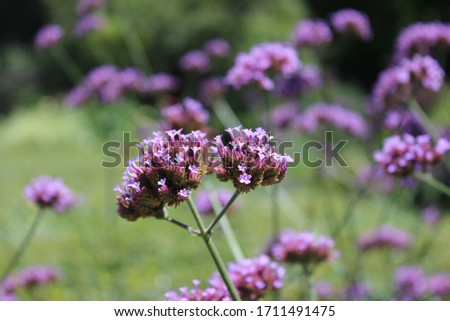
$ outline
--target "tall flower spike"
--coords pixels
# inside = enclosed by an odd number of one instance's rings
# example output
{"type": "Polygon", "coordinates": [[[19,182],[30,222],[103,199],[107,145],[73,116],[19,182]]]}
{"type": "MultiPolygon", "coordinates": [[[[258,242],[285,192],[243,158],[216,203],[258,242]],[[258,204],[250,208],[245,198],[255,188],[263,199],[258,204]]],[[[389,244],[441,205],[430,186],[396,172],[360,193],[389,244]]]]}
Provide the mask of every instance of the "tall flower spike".
{"type": "Polygon", "coordinates": [[[205,133],[198,131],[194,131],[188,134],[182,134],[180,129],[163,132],[157,132],[140,144],[142,155],[138,158],[130,161],[124,173],[123,184],[115,189],[121,194],[117,197],[118,211],[120,216],[130,221],[134,221],[141,217],[149,217],[164,218],[164,206],[176,206],[187,199],[190,191],[198,187],[204,173],[196,169],[201,166],[202,158],[202,148],[207,142],[205,133]]]}
{"type": "Polygon", "coordinates": [[[227,129],[232,140],[227,144],[222,136],[216,137],[217,148],[219,157],[221,162],[221,166],[215,168],[217,178],[222,181],[226,181],[231,180],[235,188],[241,192],[247,192],[261,186],[267,186],[281,182],[285,177],[288,163],[293,160],[287,155],[281,155],[276,152],[276,148],[270,144],[273,137],[268,134],[261,128],[253,129],[241,129],[241,127],[227,129]]]}

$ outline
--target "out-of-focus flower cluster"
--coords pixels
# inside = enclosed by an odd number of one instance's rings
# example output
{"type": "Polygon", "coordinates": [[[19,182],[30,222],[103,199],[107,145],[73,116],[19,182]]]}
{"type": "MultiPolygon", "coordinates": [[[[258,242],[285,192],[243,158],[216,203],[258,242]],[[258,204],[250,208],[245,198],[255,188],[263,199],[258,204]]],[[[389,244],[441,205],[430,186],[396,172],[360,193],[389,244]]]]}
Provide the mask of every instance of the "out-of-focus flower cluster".
{"type": "Polygon", "coordinates": [[[74,207],[79,201],[79,197],[70,189],[66,186],[61,178],[55,178],[47,176],[41,176],[34,179],[24,188],[23,193],[24,197],[42,209],[50,208],[57,212],[62,213],[74,207]]]}
{"type": "Polygon", "coordinates": [[[428,135],[423,135],[415,137],[408,134],[402,136],[397,135],[386,138],[384,142],[383,149],[374,153],[374,158],[384,169],[389,174],[404,177],[409,175],[416,171],[429,171],[432,166],[439,163],[446,152],[450,150],[450,142],[444,138],[439,139],[433,147],[431,139],[428,135]]]}
{"type": "Polygon", "coordinates": [[[294,48],[288,45],[274,42],[275,43],[263,43],[255,46],[247,53],[241,53],[236,57],[234,66],[229,70],[225,80],[227,84],[233,86],[236,90],[246,85],[255,84],[262,89],[270,91],[275,88],[274,80],[269,77],[273,74],[281,74],[284,76],[288,76],[299,70],[301,63],[294,48]]]}
{"type": "Polygon", "coordinates": [[[313,46],[317,46],[327,44],[331,42],[333,38],[332,32],[328,24],[324,20],[316,19],[307,19],[299,22],[295,28],[291,37],[293,44],[297,46],[306,46],[304,47],[313,46]]]}
{"type": "Polygon", "coordinates": [[[38,50],[43,50],[48,49],[52,47],[58,43],[63,38],[64,34],[64,30],[58,25],[53,24],[47,25],[42,27],[38,32],[35,38],[35,45],[38,50]]]}
{"type": "Polygon", "coordinates": [[[194,131],[188,134],[182,134],[182,129],[153,133],[153,137],[144,140],[141,145],[141,156],[130,161],[124,173],[122,185],[115,188],[121,194],[117,197],[118,211],[119,215],[128,220],[133,221],[141,217],[152,216],[158,218],[164,218],[164,206],[175,206],[189,198],[190,191],[198,187],[204,173],[200,169],[203,164],[202,159],[203,148],[207,141],[206,134],[200,131],[194,131]]]}
{"type": "Polygon", "coordinates": [[[79,0],[76,6],[76,10],[78,17],[76,24],[73,31],[77,37],[81,37],[85,36],[94,31],[101,29],[105,24],[104,18],[96,12],[104,7],[104,0],[79,0]]]}
{"type": "Polygon", "coordinates": [[[376,248],[390,248],[400,250],[404,250],[409,248],[412,244],[413,240],[412,236],[408,233],[402,230],[393,227],[388,225],[383,225],[378,228],[363,235],[358,239],[358,247],[360,251],[365,251],[376,248]]]}
{"type": "Polygon", "coordinates": [[[162,107],[161,112],[164,120],[160,127],[164,130],[177,129],[182,128],[187,131],[197,130],[208,131],[207,126],[209,119],[209,113],[200,102],[188,97],[181,102],[173,105],[162,107]]]}
{"type": "Polygon", "coordinates": [[[276,86],[276,90],[277,94],[283,97],[292,98],[298,97],[307,93],[322,86],[322,77],[320,72],[318,68],[312,65],[306,65],[301,67],[298,71],[287,76],[282,76],[277,79],[276,86]]]}
{"type": "Polygon", "coordinates": [[[251,129],[242,129],[241,126],[227,129],[231,139],[228,143],[225,137],[218,135],[215,140],[221,165],[215,168],[217,178],[221,181],[226,181],[231,180],[235,188],[241,192],[247,192],[261,186],[266,186],[278,183],[283,180],[286,174],[288,163],[293,160],[287,155],[281,155],[276,152],[276,148],[270,144],[273,138],[263,128],[251,129]]]}
{"type": "Polygon", "coordinates": [[[355,35],[359,38],[364,41],[370,41],[372,38],[372,32],[370,22],[366,14],[360,11],[353,9],[342,9],[332,14],[330,18],[330,22],[332,27],[339,33],[351,33],[355,35]]]}
{"type": "MultiPolygon", "coordinates": [[[[242,260],[238,262],[232,262],[228,264],[228,272],[231,280],[236,287],[240,297],[244,300],[257,300],[262,298],[271,291],[277,290],[283,286],[282,282],[285,272],[284,268],[271,260],[266,254],[255,258],[242,260]]],[[[200,282],[194,279],[194,289],[189,289],[185,287],[179,289],[179,292],[172,291],[166,292],[165,298],[171,301],[222,301],[231,299],[229,295],[226,286],[217,271],[209,280],[210,287],[203,290],[198,289],[200,282]]]]}
{"type": "Polygon", "coordinates": [[[327,236],[317,235],[311,232],[301,232],[290,230],[286,230],[281,232],[279,236],[269,245],[268,252],[271,257],[278,261],[289,263],[295,263],[304,265],[317,264],[334,259],[339,256],[339,252],[334,249],[334,243],[333,239],[327,236]]]}
{"type": "MultiPolygon", "coordinates": [[[[218,189],[213,191],[203,190],[197,193],[195,199],[195,204],[198,211],[202,214],[213,214],[214,212],[212,197],[217,197],[218,205],[222,208],[229,202],[233,195],[233,193],[228,190],[224,189],[218,189]]],[[[229,214],[233,212],[239,205],[237,202],[234,202],[226,213],[229,214]]]]}

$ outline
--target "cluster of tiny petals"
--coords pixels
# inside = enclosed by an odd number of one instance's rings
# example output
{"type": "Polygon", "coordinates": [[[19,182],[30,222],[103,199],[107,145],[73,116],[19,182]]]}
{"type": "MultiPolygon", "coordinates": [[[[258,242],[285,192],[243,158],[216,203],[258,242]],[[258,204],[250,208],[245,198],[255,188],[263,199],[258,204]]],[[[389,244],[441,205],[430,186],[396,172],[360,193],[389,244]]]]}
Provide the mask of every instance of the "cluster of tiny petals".
{"type": "MultiPolygon", "coordinates": [[[[233,197],[233,193],[228,190],[224,189],[220,189],[211,191],[203,190],[198,192],[195,198],[195,204],[198,211],[202,214],[213,214],[214,212],[213,203],[211,199],[212,195],[216,197],[219,204],[223,208],[229,201],[233,197]]],[[[231,206],[227,213],[231,213],[238,206],[235,201],[231,206]]]]}
{"type": "Polygon", "coordinates": [[[433,49],[439,46],[450,47],[450,24],[439,22],[426,22],[428,23],[418,22],[407,27],[400,33],[396,41],[395,58],[400,59],[406,57],[410,57],[415,54],[428,55],[432,53],[433,49]]]}
{"type": "Polygon", "coordinates": [[[288,263],[311,264],[318,264],[322,262],[332,260],[339,256],[339,252],[334,250],[334,243],[333,239],[327,236],[316,235],[315,233],[309,232],[301,232],[290,230],[286,230],[281,233],[276,240],[271,243],[268,250],[270,256],[274,258],[275,260],[288,263]]]}
{"type": "Polygon", "coordinates": [[[360,11],[353,9],[343,9],[333,13],[330,18],[331,26],[339,33],[352,33],[364,41],[368,41],[372,39],[372,32],[370,23],[369,19],[366,14],[360,11]]]}
{"type": "MultiPolygon", "coordinates": [[[[282,281],[285,274],[284,268],[275,262],[274,262],[266,255],[262,255],[255,258],[242,260],[237,262],[228,263],[228,272],[231,280],[236,287],[240,297],[244,300],[249,300],[253,301],[263,298],[268,292],[280,289],[283,285],[282,281]]],[[[226,287],[220,275],[216,272],[209,281],[210,285],[214,288],[226,290],[226,287]]]]}
{"type": "Polygon", "coordinates": [[[418,266],[402,266],[395,272],[394,279],[394,287],[397,295],[397,299],[406,301],[419,300],[423,299],[427,292],[427,281],[422,269],[418,266]]]}
{"type": "Polygon", "coordinates": [[[345,130],[356,137],[366,137],[368,133],[368,125],[362,116],[355,112],[337,104],[333,104],[320,102],[311,106],[302,113],[297,116],[294,122],[294,127],[300,131],[309,133],[313,132],[318,128],[320,124],[328,124],[345,130]]]}
{"type": "Polygon", "coordinates": [[[224,143],[223,137],[219,135],[215,139],[216,146],[221,163],[221,166],[215,168],[217,178],[222,181],[226,181],[231,180],[235,188],[241,192],[247,192],[261,186],[266,186],[278,183],[285,178],[288,163],[293,161],[288,155],[282,155],[277,153],[275,147],[270,144],[273,138],[263,128],[251,129],[242,129],[241,126],[227,129],[231,139],[230,143],[224,143]]]}
{"type": "Polygon", "coordinates": [[[275,42],[273,43],[262,43],[255,46],[248,52],[241,53],[236,57],[234,66],[229,70],[225,80],[227,84],[233,86],[236,90],[247,85],[254,84],[263,89],[270,91],[275,88],[274,82],[268,74],[274,72],[286,76],[294,73],[301,67],[301,63],[294,48],[284,44],[275,42]]]}
{"type": "Polygon", "coordinates": [[[404,250],[409,248],[412,244],[412,238],[410,234],[406,232],[388,225],[383,225],[377,229],[361,236],[358,240],[358,247],[360,251],[364,251],[369,250],[375,248],[390,248],[400,250],[404,250]]]}
{"type": "Polygon", "coordinates": [[[295,28],[292,35],[292,42],[297,46],[318,46],[330,43],[333,37],[332,32],[329,26],[325,21],[318,19],[307,19],[299,22],[295,28]]]}
{"type": "Polygon", "coordinates": [[[306,65],[301,67],[298,71],[294,73],[280,78],[276,85],[276,91],[278,95],[285,97],[296,97],[307,93],[322,86],[322,77],[320,72],[318,68],[312,65],[306,65]]]}
{"type": "Polygon", "coordinates": [[[187,71],[194,71],[202,73],[208,72],[211,68],[211,64],[209,56],[205,52],[201,50],[191,50],[182,56],[179,61],[179,66],[182,70],[187,71]]]}
{"type": "Polygon", "coordinates": [[[54,25],[47,25],[41,28],[38,32],[35,38],[35,45],[38,50],[43,50],[48,49],[54,46],[61,41],[64,35],[64,31],[61,26],[53,24],[54,25]]]}
{"type": "Polygon", "coordinates": [[[396,135],[387,138],[384,142],[383,149],[374,153],[374,158],[384,169],[389,174],[404,177],[409,175],[416,171],[429,171],[432,166],[440,162],[446,152],[450,150],[450,142],[444,138],[440,138],[433,147],[430,136],[424,135],[414,137],[408,134],[402,136],[396,135]]]}
{"type": "Polygon", "coordinates": [[[206,53],[212,57],[225,57],[229,55],[231,50],[230,45],[227,41],[221,38],[216,38],[208,41],[204,44],[204,48],[203,48],[206,53]]]}
{"type": "Polygon", "coordinates": [[[188,198],[191,190],[196,189],[199,185],[203,174],[199,169],[201,165],[203,146],[207,143],[206,134],[200,131],[194,131],[188,134],[182,134],[182,129],[153,133],[153,137],[144,140],[140,145],[142,155],[138,158],[131,160],[124,173],[122,186],[117,186],[115,190],[121,194],[117,197],[118,211],[120,216],[130,221],[134,221],[141,217],[149,217],[164,218],[164,206],[176,206],[188,198]]]}
{"type": "Polygon", "coordinates": [[[383,110],[388,106],[402,104],[412,95],[416,93],[420,90],[424,90],[434,92],[438,92],[443,84],[445,73],[436,60],[429,56],[422,56],[416,55],[410,59],[405,58],[401,60],[399,64],[389,68],[381,73],[373,89],[372,95],[375,108],[383,110]]]}
{"type": "Polygon", "coordinates": [[[24,188],[23,193],[24,197],[41,208],[50,208],[57,212],[62,213],[76,206],[79,201],[78,196],[70,189],[66,186],[61,178],[56,178],[48,176],[41,176],[34,179],[24,188]]]}
{"type": "Polygon", "coordinates": [[[184,287],[180,288],[178,292],[176,291],[170,291],[165,294],[166,300],[171,301],[231,301],[231,297],[229,295],[227,290],[211,287],[204,289],[199,289],[200,281],[196,280],[193,280],[194,287],[190,289],[188,287],[184,287]]]}
{"type": "Polygon", "coordinates": [[[13,275],[8,277],[3,281],[2,286],[3,291],[8,294],[13,294],[18,290],[22,288],[29,288],[44,285],[58,281],[62,279],[62,273],[58,268],[46,266],[30,266],[25,268],[17,273],[13,275]]]}
{"type": "Polygon", "coordinates": [[[167,130],[172,129],[176,129],[183,128],[187,130],[203,129],[207,124],[209,120],[209,113],[203,106],[200,102],[188,97],[183,99],[182,103],[173,104],[175,105],[166,106],[161,109],[161,113],[164,119],[164,123],[162,124],[162,128],[167,130]]]}

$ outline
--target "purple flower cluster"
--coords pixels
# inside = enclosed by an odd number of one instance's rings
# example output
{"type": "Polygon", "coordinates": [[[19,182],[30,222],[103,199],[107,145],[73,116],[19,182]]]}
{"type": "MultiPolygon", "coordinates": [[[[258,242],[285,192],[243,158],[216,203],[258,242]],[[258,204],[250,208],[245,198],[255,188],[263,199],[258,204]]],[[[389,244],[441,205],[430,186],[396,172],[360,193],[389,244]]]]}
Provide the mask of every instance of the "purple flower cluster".
{"type": "MultiPolygon", "coordinates": [[[[244,300],[257,300],[263,298],[268,292],[280,289],[283,285],[282,281],[285,274],[284,268],[271,260],[267,255],[263,255],[252,259],[245,259],[238,262],[233,262],[228,264],[228,271],[230,278],[237,289],[240,297],[244,300]]],[[[216,288],[226,290],[226,287],[220,275],[216,272],[209,281],[210,285],[216,288]]]]}
{"type": "Polygon", "coordinates": [[[208,55],[204,51],[200,50],[191,50],[182,56],[179,61],[179,66],[182,70],[187,71],[195,71],[201,73],[208,72],[211,68],[211,63],[208,55]]]}
{"type": "MultiPolygon", "coordinates": [[[[228,190],[224,189],[220,189],[211,191],[203,190],[198,192],[195,198],[195,204],[199,213],[204,214],[213,214],[214,212],[213,205],[211,200],[210,193],[214,193],[217,198],[218,203],[223,207],[227,204],[234,194],[228,190]]],[[[228,214],[232,212],[239,205],[235,201],[227,212],[228,214]]]]}
{"type": "Polygon", "coordinates": [[[319,281],[314,284],[314,289],[318,300],[329,300],[333,299],[335,290],[333,286],[333,285],[326,281],[319,281]]]}
{"type": "Polygon", "coordinates": [[[150,76],[144,81],[142,90],[144,93],[155,94],[161,93],[172,92],[179,88],[180,82],[178,78],[170,74],[166,73],[157,73],[150,76]]]}
{"type": "Polygon", "coordinates": [[[299,22],[295,28],[292,35],[292,42],[297,46],[312,46],[310,47],[318,46],[330,43],[333,39],[332,32],[328,24],[324,20],[316,19],[307,19],[299,22]]]}
{"type": "Polygon", "coordinates": [[[272,116],[272,121],[276,128],[280,130],[289,128],[293,123],[294,120],[298,114],[298,108],[297,104],[293,103],[289,103],[277,107],[273,109],[272,116]]]}
{"type": "Polygon", "coordinates": [[[446,273],[440,273],[429,276],[427,279],[427,285],[428,293],[434,298],[445,299],[449,299],[450,297],[450,274],[446,273]]]}
{"type": "Polygon", "coordinates": [[[277,81],[276,88],[277,93],[281,96],[289,98],[292,97],[297,97],[305,94],[310,91],[322,87],[322,77],[320,72],[318,68],[314,66],[310,65],[306,65],[301,67],[298,71],[292,74],[282,77],[277,81]]]}
{"type": "Polygon", "coordinates": [[[204,173],[200,169],[202,158],[202,150],[207,141],[206,134],[200,131],[194,131],[188,134],[182,134],[182,129],[153,133],[153,137],[144,140],[141,145],[141,156],[130,161],[124,173],[122,185],[115,188],[121,194],[117,197],[118,211],[120,216],[130,221],[134,221],[141,217],[148,217],[165,218],[164,206],[176,206],[188,198],[191,190],[198,187],[204,173]]]}
{"type": "Polygon", "coordinates": [[[339,33],[351,33],[355,35],[359,38],[364,41],[368,41],[372,39],[372,32],[370,22],[368,16],[364,13],[360,11],[353,9],[342,9],[332,14],[330,18],[330,22],[332,27],[339,33]]]}
{"type": "Polygon", "coordinates": [[[80,18],[77,22],[74,28],[74,34],[78,37],[82,37],[92,32],[100,29],[104,26],[105,22],[102,16],[95,14],[91,13],[93,14],[88,14],[81,17],[80,18]]]}
{"type": "Polygon", "coordinates": [[[226,89],[226,85],[223,78],[221,77],[211,77],[202,82],[202,83],[199,90],[199,95],[202,101],[207,104],[212,104],[217,98],[222,96],[225,93],[226,89]]]}
{"type": "Polygon", "coordinates": [[[341,300],[358,301],[363,301],[368,300],[372,292],[370,286],[365,283],[361,282],[353,282],[343,287],[345,288],[341,291],[340,296],[341,300]]]}
{"type": "Polygon", "coordinates": [[[43,50],[48,49],[52,47],[58,43],[63,38],[64,34],[64,30],[58,25],[52,24],[54,25],[47,25],[41,28],[38,32],[35,38],[35,45],[38,50],[43,50]]]}
{"type": "Polygon", "coordinates": [[[422,56],[416,55],[411,59],[402,59],[399,64],[393,67],[387,69],[381,73],[373,89],[372,96],[375,107],[379,110],[383,110],[389,106],[394,106],[405,103],[410,97],[418,93],[418,91],[424,91],[438,92],[443,84],[445,73],[436,60],[428,56],[422,56]]]}
{"type": "Polygon", "coordinates": [[[345,130],[357,137],[366,137],[368,133],[368,125],[364,119],[358,114],[337,104],[333,104],[320,102],[311,106],[305,111],[297,116],[294,122],[295,128],[302,132],[310,133],[315,131],[321,123],[328,124],[345,130]]]}
{"type": "Polygon", "coordinates": [[[409,248],[413,242],[410,234],[402,230],[393,227],[388,225],[383,225],[378,228],[363,235],[358,239],[358,247],[360,251],[364,251],[376,248],[390,248],[398,250],[405,250],[409,248]]]}
{"type": "Polygon", "coordinates": [[[203,290],[199,288],[201,282],[197,280],[193,280],[194,287],[191,290],[187,287],[181,287],[178,292],[176,291],[169,291],[165,294],[165,298],[169,301],[231,301],[231,298],[228,293],[226,289],[219,288],[209,287],[203,290]]]}
{"type": "Polygon", "coordinates": [[[161,109],[161,113],[164,119],[164,121],[161,126],[164,130],[177,129],[183,128],[189,131],[200,129],[204,131],[209,120],[209,113],[203,106],[200,102],[188,97],[183,99],[182,103],[173,104],[175,105],[166,106],[161,109]]]}
{"type": "Polygon", "coordinates": [[[62,279],[62,274],[60,270],[56,268],[52,267],[44,266],[29,266],[15,274],[7,277],[0,283],[0,301],[8,301],[17,300],[17,291],[24,288],[32,288],[44,285],[55,282],[62,279]]]}
{"type": "Polygon", "coordinates": [[[408,134],[402,136],[397,135],[386,138],[384,141],[383,150],[374,152],[374,158],[384,169],[389,174],[404,177],[409,175],[416,171],[426,171],[430,170],[432,166],[440,162],[445,153],[450,150],[450,142],[444,138],[439,139],[434,147],[429,136],[425,135],[414,137],[408,134]]]}
{"type": "Polygon", "coordinates": [[[61,178],[55,178],[47,176],[41,176],[32,180],[23,190],[24,197],[41,208],[51,208],[57,212],[62,213],[74,207],[79,201],[79,200],[75,193],[66,186],[61,178]]]}
{"type": "Polygon", "coordinates": [[[440,46],[450,47],[450,25],[442,22],[426,22],[428,23],[419,22],[411,25],[404,29],[399,35],[396,41],[395,57],[398,59],[405,57],[410,57],[415,54],[428,55],[432,53],[432,50],[440,46]]]}
{"type": "Polygon", "coordinates": [[[279,235],[277,239],[270,244],[268,251],[269,255],[278,261],[289,263],[296,263],[304,265],[315,264],[332,260],[339,256],[338,252],[334,250],[334,240],[327,236],[317,235],[311,232],[301,232],[290,230],[285,230],[279,235]]]}
{"type": "Polygon", "coordinates": [[[76,10],[77,14],[81,16],[84,15],[91,13],[96,10],[102,8],[104,5],[104,0],[79,0],[76,6],[76,10]]]}
{"type": "Polygon", "coordinates": [[[229,43],[225,40],[221,38],[217,38],[209,40],[205,43],[203,48],[204,50],[209,56],[214,57],[221,57],[219,58],[227,57],[230,53],[231,49],[229,43]]]}
{"type": "Polygon", "coordinates": [[[437,224],[440,220],[441,216],[441,214],[438,208],[434,206],[430,206],[425,208],[422,210],[422,219],[424,223],[432,226],[437,224]]]}
{"type": "Polygon", "coordinates": [[[248,52],[239,54],[236,58],[234,66],[229,70],[225,80],[227,84],[232,86],[237,89],[247,85],[254,84],[265,90],[273,90],[275,85],[269,74],[275,73],[287,76],[292,74],[299,70],[301,63],[294,48],[290,46],[280,43],[263,43],[255,46],[248,52]]]}
{"type": "Polygon", "coordinates": [[[227,129],[231,139],[229,143],[220,135],[215,138],[217,148],[221,166],[214,168],[218,179],[225,182],[231,180],[235,188],[241,192],[247,192],[261,186],[266,186],[278,183],[284,179],[287,169],[287,164],[293,160],[288,155],[281,155],[277,153],[275,147],[270,144],[273,137],[268,134],[264,129],[258,128],[254,130],[248,129],[242,129],[241,126],[227,129]]]}
{"type": "Polygon", "coordinates": [[[418,119],[416,117],[410,110],[402,108],[396,109],[391,109],[386,112],[383,119],[382,123],[382,127],[385,129],[402,133],[408,133],[414,135],[421,134],[425,134],[425,129],[418,119]]]}
{"type": "Polygon", "coordinates": [[[420,300],[426,295],[427,289],[427,281],[421,268],[417,266],[402,266],[395,272],[394,281],[394,286],[396,293],[397,299],[405,301],[420,300]]]}

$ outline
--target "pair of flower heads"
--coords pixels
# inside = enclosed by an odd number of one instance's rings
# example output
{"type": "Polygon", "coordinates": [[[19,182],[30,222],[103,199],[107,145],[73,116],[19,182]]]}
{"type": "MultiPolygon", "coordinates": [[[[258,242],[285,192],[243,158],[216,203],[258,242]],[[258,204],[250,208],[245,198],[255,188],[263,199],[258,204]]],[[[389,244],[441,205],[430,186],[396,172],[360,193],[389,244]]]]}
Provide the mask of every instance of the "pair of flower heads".
{"type": "Polygon", "coordinates": [[[141,217],[149,217],[164,218],[164,206],[176,206],[188,198],[191,191],[198,188],[204,175],[214,172],[219,180],[223,182],[231,181],[237,192],[242,193],[248,192],[258,187],[271,185],[281,182],[285,177],[288,163],[293,160],[290,156],[277,153],[276,148],[271,142],[274,138],[262,128],[246,129],[240,126],[226,130],[228,135],[217,135],[211,143],[205,133],[198,130],[183,134],[181,129],[162,132],[154,132],[152,136],[146,139],[140,144],[141,154],[138,158],[131,160],[124,173],[122,184],[115,189],[121,194],[117,197],[118,213],[125,219],[133,221],[141,217]],[[214,158],[214,162],[205,163],[205,153],[214,158]]]}

